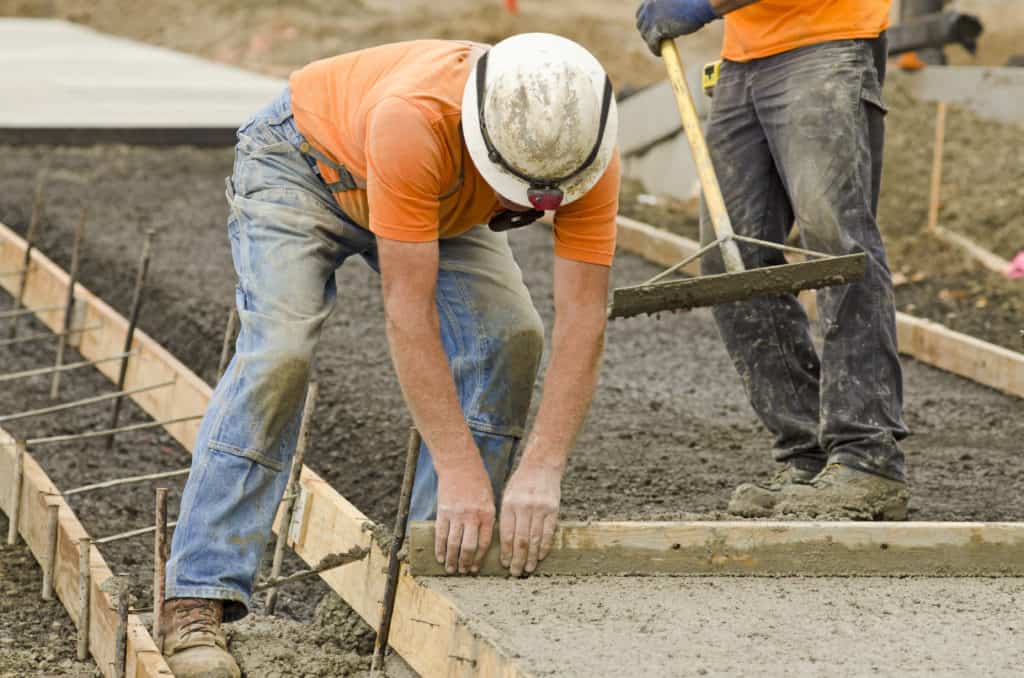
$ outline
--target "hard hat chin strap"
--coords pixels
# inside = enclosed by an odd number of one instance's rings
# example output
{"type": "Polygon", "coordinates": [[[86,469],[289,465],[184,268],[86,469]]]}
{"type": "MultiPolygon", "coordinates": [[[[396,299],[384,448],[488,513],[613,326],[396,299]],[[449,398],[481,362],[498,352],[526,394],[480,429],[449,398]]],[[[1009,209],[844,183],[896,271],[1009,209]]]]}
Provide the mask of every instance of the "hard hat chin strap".
{"type": "Polygon", "coordinates": [[[479,123],[481,134],[491,162],[501,167],[519,179],[528,183],[527,197],[533,208],[542,211],[552,211],[560,207],[564,198],[564,193],[560,186],[580,175],[592,165],[598,156],[605,133],[613,95],[613,88],[609,76],[605,77],[599,128],[596,140],[589,154],[574,171],[564,176],[553,178],[543,178],[531,177],[512,166],[501,154],[493,144],[489,136],[485,119],[485,91],[487,64],[489,53],[485,53],[478,61],[476,67],[476,91],[479,123]]]}

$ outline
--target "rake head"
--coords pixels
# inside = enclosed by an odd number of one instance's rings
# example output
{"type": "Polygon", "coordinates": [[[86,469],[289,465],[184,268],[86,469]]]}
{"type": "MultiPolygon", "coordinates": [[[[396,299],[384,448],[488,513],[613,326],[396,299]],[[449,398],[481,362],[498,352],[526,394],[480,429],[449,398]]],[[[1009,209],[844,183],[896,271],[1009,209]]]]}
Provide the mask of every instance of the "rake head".
{"type": "Polygon", "coordinates": [[[866,270],[866,254],[859,253],[850,255],[824,258],[818,260],[752,269],[740,272],[705,276],[681,280],[615,289],[607,317],[613,319],[743,301],[754,297],[793,294],[806,289],[815,289],[852,283],[862,279],[866,270]]]}

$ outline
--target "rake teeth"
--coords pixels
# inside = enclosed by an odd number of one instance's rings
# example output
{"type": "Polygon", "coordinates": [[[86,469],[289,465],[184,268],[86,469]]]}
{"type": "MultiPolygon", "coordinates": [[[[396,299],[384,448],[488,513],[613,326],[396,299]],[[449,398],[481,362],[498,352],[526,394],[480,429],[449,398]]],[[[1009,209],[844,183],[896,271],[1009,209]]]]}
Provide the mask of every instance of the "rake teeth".
{"type": "Polygon", "coordinates": [[[798,263],[752,269],[737,273],[728,273],[647,285],[614,289],[612,304],[609,309],[608,319],[626,318],[644,314],[650,315],[665,311],[675,311],[747,300],[755,297],[794,294],[800,291],[853,283],[863,278],[866,270],[866,253],[856,254],[798,263]]]}

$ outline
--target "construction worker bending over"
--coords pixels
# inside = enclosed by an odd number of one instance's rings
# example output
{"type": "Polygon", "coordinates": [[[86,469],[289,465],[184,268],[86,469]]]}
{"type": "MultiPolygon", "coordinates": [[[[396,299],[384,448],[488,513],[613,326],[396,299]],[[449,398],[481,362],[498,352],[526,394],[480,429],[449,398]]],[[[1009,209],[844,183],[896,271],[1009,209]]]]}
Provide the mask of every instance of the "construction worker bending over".
{"type": "MultiPolygon", "coordinates": [[[[817,291],[824,346],[820,357],[813,346],[806,314],[794,295],[779,296],[717,306],[712,313],[757,415],[776,438],[774,459],[784,465],[770,482],[740,485],[731,499],[730,511],[743,516],[797,515],[877,519],[905,519],[907,510],[904,457],[897,442],[909,434],[902,421],[902,376],[896,343],[894,300],[891,277],[876,220],[882,157],[885,108],[880,100],[890,0],[645,0],[637,11],[637,26],[651,50],[659,55],[661,40],[691,33],[725,15],[723,61],[712,101],[706,139],[734,228],[741,235],[783,243],[795,222],[807,248],[839,256],[865,250],[869,262],[862,282],[817,291]]],[[[746,267],[784,264],[782,252],[739,243],[746,267]]],[[[717,248],[702,260],[704,274],[725,272],[717,248]]],[[[701,217],[703,241],[714,238],[706,208],[701,217]]]]}
{"type": "Polygon", "coordinates": [[[356,254],[381,273],[388,344],[406,402],[424,441],[412,497],[411,520],[437,519],[437,555],[451,573],[476,571],[490,543],[499,496],[501,559],[514,575],[532,571],[551,546],[560,503],[560,481],[595,388],[604,337],[609,268],[614,253],[620,170],[616,148],[617,115],[610,82],[597,60],[579,45],[554,35],[526,33],[492,47],[466,42],[427,40],[388,45],[322,60],[291,74],[289,89],[239,130],[234,171],[227,184],[228,232],[239,282],[236,297],[241,327],[235,356],[215,390],[199,432],[167,570],[164,653],[178,678],[239,675],[219,624],[246,615],[254,580],[287,479],[315,347],[336,296],[335,270],[356,254]],[[542,350],[543,329],[504,231],[539,217],[554,210],[554,322],[550,363],[536,420],[515,473],[508,475],[525,424],[542,350]]]}

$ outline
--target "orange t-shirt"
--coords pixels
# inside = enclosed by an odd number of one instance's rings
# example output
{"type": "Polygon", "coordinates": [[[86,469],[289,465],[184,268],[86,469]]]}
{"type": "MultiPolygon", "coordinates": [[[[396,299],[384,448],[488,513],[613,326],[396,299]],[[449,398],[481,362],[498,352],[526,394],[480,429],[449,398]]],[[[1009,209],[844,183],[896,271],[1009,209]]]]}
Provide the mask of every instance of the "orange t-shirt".
{"type": "Polygon", "coordinates": [[[796,48],[834,40],[876,37],[889,26],[890,0],[761,0],[725,15],[725,33],[722,55],[724,59],[741,62],[785,52],[796,48]]]}
{"type": "MultiPolygon", "coordinates": [[[[344,166],[367,188],[335,193],[336,202],[351,219],[381,237],[408,242],[424,242],[455,236],[489,220],[500,209],[496,194],[474,167],[460,131],[462,91],[472,69],[474,42],[425,40],[386,45],[317,61],[290,75],[293,114],[299,130],[314,147],[344,166]]],[[[556,256],[609,266],[614,254],[620,173],[618,153],[601,179],[585,196],[555,212],[554,235],[556,256]]],[[[327,182],[338,180],[338,173],[320,161],[319,168],[327,182]]]]}

